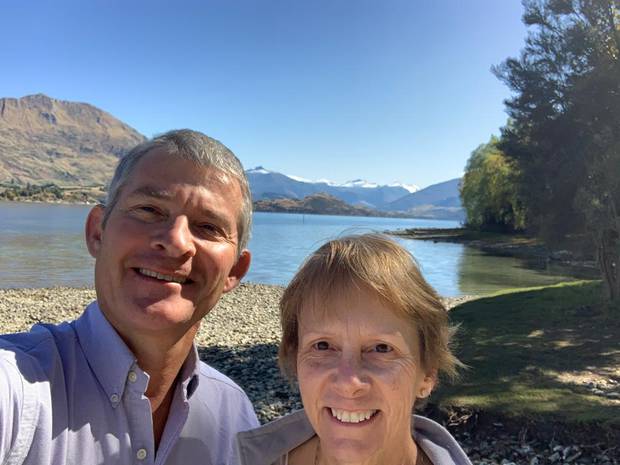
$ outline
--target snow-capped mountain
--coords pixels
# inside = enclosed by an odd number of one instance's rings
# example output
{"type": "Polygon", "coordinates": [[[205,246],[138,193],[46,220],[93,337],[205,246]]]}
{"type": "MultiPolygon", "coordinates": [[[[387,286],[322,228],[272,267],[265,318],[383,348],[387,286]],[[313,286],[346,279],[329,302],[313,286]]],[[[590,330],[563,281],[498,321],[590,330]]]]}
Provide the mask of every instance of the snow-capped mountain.
{"type": "Polygon", "coordinates": [[[268,170],[260,166],[246,171],[250,184],[253,197],[256,200],[282,198],[302,199],[308,195],[324,192],[353,205],[362,206],[377,209],[383,209],[390,203],[410,194],[416,186],[394,183],[390,185],[381,185],[361,179],[357,179],[340,184],[324,179],[313,181],[297,176],[284,174],[268,170]]]}
{"type": "Polygon", "coordinates": [[[356,179],[340,184],[340,187],[353,187],[368,188],[372,189],[375,188],[380,187],[377,183],[371,182],[361,179],[356,179]]]}
{"type": "Polygon", "coordinates": [[[420,187],[416,185],[412,184],[405,184],[397,182],[392,183],[387,186],[394,187],[402,187],[408,191],[409,193],[413,193],[419,191],[420,187]]]}

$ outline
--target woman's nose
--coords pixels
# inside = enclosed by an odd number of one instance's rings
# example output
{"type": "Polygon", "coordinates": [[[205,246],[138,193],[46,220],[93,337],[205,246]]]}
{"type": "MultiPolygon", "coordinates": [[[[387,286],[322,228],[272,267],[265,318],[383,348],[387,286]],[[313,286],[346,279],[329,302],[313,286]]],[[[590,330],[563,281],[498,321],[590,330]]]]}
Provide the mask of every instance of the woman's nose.
{"type": "Polygon", "coordinates": [[[350,398],[354,397],[358,397],[366,393],[370,387],[370,383],[367,375],[362,365],[362,359],[358,356],[346,356],[341,359],[333,375],[332,380],[334,387],[341,396],[350,398]]]}

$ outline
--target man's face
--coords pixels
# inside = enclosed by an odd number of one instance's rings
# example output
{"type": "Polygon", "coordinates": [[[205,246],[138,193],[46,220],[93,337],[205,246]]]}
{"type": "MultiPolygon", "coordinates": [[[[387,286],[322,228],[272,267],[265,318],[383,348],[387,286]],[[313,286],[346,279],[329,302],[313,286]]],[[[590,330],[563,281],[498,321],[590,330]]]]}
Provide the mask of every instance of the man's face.
{"type": "Polygon", "coordinates": [[[237,259],[238,236],[237,225],[242,206],[242,195],[238,182],[219,171],[198,166],[190,161],[173,157],[162,151],[154,150],[139,161],[123,188],[104,228],[102,222],[104,210],[96,206],[89,216],[86,229],[88,247],[95,260],[95,284],[100,307],[110,322],[126,339],[135,334],[152,334],[182,336],[210,311],[223,293],[233,289],[248,270],[250,259],[249,251],[243,251],[237,259]]]}

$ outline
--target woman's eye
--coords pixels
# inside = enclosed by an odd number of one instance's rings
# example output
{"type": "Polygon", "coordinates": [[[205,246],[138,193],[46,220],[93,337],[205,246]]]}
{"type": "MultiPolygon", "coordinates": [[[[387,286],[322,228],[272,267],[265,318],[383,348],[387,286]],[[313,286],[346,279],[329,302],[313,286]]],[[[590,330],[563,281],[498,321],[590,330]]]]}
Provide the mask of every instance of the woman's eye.
{"type": "Polygon", "coordinates": [[[328,342],[324,341],[320,341],[313,344],[313,348],[316,350],[322,351],[329,350],[330,347],[328,342]]]}
{"type": "Polygon", "coordinates": [[[387,353],[392,351],[393,349],[389,345],[382,343],[378,344],[377,343],[374,347],[374,351],[380,353],[387,353]]]}

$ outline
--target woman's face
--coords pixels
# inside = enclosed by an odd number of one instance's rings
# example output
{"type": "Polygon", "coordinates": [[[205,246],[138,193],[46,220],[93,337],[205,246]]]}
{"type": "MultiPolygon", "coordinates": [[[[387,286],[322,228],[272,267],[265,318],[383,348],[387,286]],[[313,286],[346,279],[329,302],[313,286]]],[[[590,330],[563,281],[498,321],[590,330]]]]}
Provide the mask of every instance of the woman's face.
{"type": "Polygon", "coordinates": [[[297,367],[298,380],[304,407],[311,423],[320,439],[321,453],[341,461],[359,461],[371,459],[384,462],[411,443],[411,412],[416,397],[426,397],[434,385],[435,376],[422,368],[417,333],[410,323],[396,314],[377,299],[364,292],[356,292],[352,298],[341,298],[328,304],[327,308],[314,309],[308,308],[302,310],[299,321],[297,367]]]}

